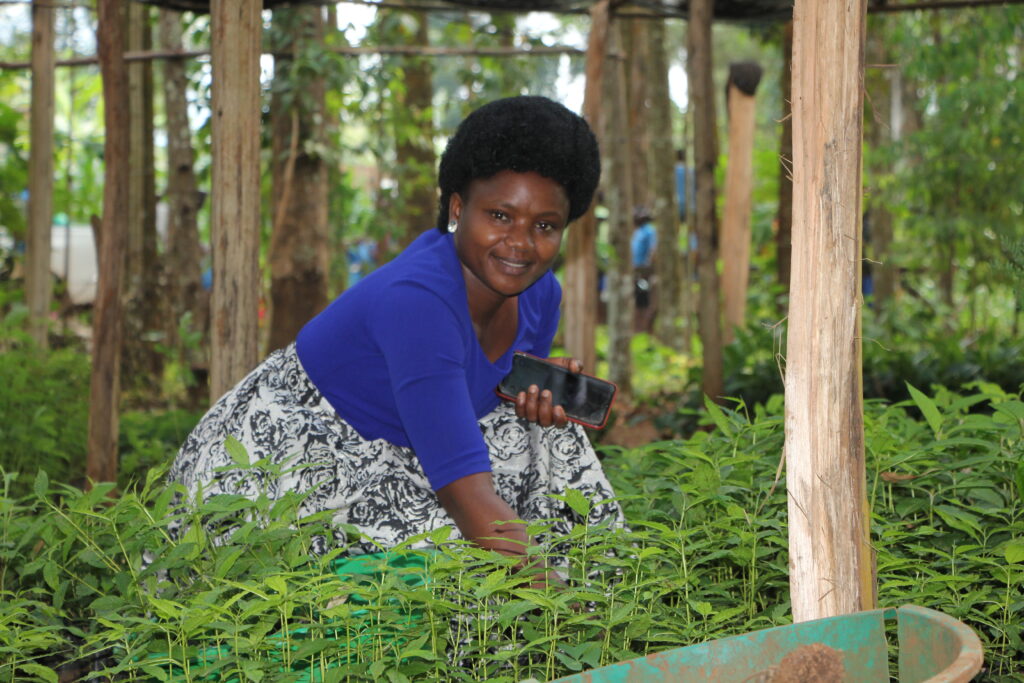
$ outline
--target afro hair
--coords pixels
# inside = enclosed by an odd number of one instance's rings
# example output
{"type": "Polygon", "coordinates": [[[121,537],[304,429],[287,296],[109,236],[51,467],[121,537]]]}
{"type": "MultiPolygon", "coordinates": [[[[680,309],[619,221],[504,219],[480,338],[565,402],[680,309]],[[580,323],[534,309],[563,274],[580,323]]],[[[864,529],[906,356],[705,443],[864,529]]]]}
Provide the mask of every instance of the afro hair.
{"type": "Polygon", "coordinates": [[[587,212],[600,178],[600,158],[597,141],[585,120],[562,105],[542,96],[518,96],[493,101],[478,108],[464,119],[448,143],[440,161],[438,183],[441,191],[437,227],[443,232],[447,231],[450,198],[453,193],[464,193],[473,180],[488,178],[507,170],[523,173],[533,172],[557,182],[565,189],[570,205],[568,221],[572,221],[587,212]]]}

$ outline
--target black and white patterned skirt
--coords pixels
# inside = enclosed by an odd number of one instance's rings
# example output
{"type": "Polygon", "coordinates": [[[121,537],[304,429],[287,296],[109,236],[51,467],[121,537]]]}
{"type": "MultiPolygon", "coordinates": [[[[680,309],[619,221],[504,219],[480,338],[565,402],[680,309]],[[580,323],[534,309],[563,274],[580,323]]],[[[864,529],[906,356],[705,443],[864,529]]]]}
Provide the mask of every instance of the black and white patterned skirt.
{"type": "MultiPolygon", "coordinates": [[[[303,516],[330,509],[337,524],[352,525],[367,537],[351,551],[374,552],[395,546],[410,537],[448,525],[457,539],[460,533],[434,493],[413,451],[382,439],[367,440],[339,416],[312,383],[301,365],[293,345],[275,352],[211,407],[183,444],[167,476],[170,481],[182,483],[194,497],[201,487],[203,498],[226,492],[254,498],[264,493],[273,501],[288,491],[309,492],[299,511],[303,516]],[[267,458],[282,474],[264,478],[231,466],[234,462],[225,444],[231,435],[247,450],[251,463],[267,458]]],[[[544,428],[516,417],[513,406],[504,402],[478,422],[490,454],[493,478],[497,492],[524,521],[554,520],[553,534],[566,533],[577,523],[621,523],[622,513],[595,453],[584,430],[574,423],[563,429],[544,428]],[[594,503],[587,520],[551,494],[562,494],[571,489],[579,491],[594,503]]]]}

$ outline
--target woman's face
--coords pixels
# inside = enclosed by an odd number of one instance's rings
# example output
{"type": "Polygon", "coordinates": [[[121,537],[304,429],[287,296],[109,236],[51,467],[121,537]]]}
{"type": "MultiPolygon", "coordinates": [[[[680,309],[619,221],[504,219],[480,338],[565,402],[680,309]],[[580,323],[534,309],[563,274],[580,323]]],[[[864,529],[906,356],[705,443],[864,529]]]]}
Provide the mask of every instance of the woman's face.
{"type": "Polygon", "coordinates": [[[567,222],[570,204],[564,188],[556,182],[533,172],[503,171],[491,177],[472,181],[464,194],[453,193],[449,207],[449,218],[459,223],[453,239],[467,279],[467,287],[471,294],[479,284],[494,293],[507,297],[516,296],[535,282],[548,270],[558,253],[567,222]]]}

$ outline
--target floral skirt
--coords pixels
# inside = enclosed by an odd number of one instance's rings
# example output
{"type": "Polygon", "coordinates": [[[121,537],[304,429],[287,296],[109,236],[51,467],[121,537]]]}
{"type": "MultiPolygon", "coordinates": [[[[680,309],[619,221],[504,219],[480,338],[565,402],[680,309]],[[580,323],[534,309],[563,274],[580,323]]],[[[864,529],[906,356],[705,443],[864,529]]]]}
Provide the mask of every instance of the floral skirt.
{"type": "MultiPolygon", "coordinates": [[[[381,439],[367,440],[340,417],[313,384],[302,367],[293,345],[275,352],[211,407],[183,444],[169,472],[168,479],[184,485],[193,497],[201,490],[204,498],[219,494],[240,494],[254,499],[263,492],[273,501],[289,491],[308,493],[299,510],[302,516],[330,510],[336,524],[352,525],[365,536],[350,552],[375,552],[392,547],[413,536],[448,525],[457,539],[460,533],[432,490],[413,450],[381,439]],[[275,467],[246,470],[233,466],[240,451],[228,437],[241,442],[251,463],[265,459],[275,467]]],[[[497,492],[524,521],[552,520],[552,534],[567,533],[575,524],[621,523],[622,513],[585,432],[577,425],[544,428],[516,417],[512,404],[504,402],[478,422],[490,455],[492,474],[497,492]],[[593,502],[586,519],[552,494],[564,494],[572,488],[593,502]]],[[[320,539],[314,553],[326,552],[328,541],[320,539]]]]}

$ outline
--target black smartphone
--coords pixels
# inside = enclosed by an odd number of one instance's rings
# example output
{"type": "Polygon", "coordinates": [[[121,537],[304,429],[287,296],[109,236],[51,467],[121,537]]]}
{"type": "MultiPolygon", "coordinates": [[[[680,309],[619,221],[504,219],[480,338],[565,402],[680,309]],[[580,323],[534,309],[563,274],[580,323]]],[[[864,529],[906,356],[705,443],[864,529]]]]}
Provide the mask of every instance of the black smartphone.
{"type": "Polygon", "coordinates": [[[562,406],[570,420],[589,427],[601,429],[607,421],[617,388],[614,383],[581,373],[573,373],[561,366],[522,352],[515,352],[511,371],[499,384],[496,391],[504,399],[514,401],[519,393],[528,390],[531,385],[537,385],[540,391],[551,390],[553,404],[562,406]]]}

